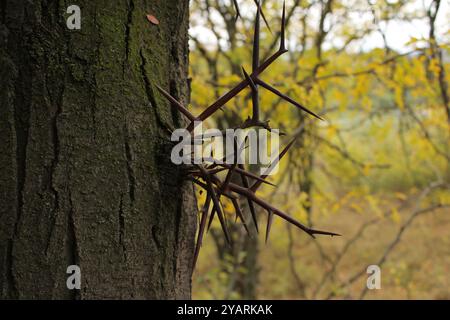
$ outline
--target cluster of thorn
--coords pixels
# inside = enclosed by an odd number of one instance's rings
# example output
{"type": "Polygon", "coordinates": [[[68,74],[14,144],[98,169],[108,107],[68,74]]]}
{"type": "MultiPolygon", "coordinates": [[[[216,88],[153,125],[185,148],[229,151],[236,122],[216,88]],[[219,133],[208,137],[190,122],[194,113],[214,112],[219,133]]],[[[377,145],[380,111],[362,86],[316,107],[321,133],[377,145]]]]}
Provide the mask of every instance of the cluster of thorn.
{"type": "MultiPolygon", "coordinates": [[[[256,195],[256,192],[263,183],[271,185],[266,179],[272,169],[283,157],[295,142],[295,138],[283,148],[278,157],[261,177],[246,170],[243,164],[238,163],[236,153],[238,147],[235,140],[235,159],[233,165],[212,159],[213,164],[202,163],[193,165],[188,171],[190,179],[198,186],[206,191],[206,199],[200,214],[201,214],[194,257],[194,266],[197,260],[205,230],[210,227],[213,220],[217,216],[227,242],[232,243],[221,201],[222,197],[228,198],[233,205],[237,219],[239,218],[248,233],[250,233],[239,203],[240,196],[246,199],[256,231],[258,232],[258,226],[255,203],[269,213],[266,228],[266,242],[268,238],[274,214],[299,228],[314,238],[318,234],[334,236],[340,234],[309,228],[256,195]],[[233,175],[240,176],[242,185],[232,182],[233,175]],[[217,176],[218,172],[227,172],[223,181],[217,176]]],[[[184,106],[161,87],[157,86],[158,90],[169,100],[172,105],[190,121],[187,129],[193,136],[194,123],[206,120],[229,101],[247,87],[251,88],[252,108],[252,118],[248,117],[239,128],[260,127],[270,130],[268,122],[259,120],[259,98],[258,85],[307,113],[321,120],[319,116],[314,113],[259,78],[260,74],[279,57],[288,51],[285,46],[285,3],[283,9],[281,22],[280,45],[279,50],[260,64],[259,57],[260,29],[260,18],[261,14],[268,27],[267,22],[262,12],[260,2],[255,0],[257,8],[254,30],[254,36],[252,56],[252,73],[248,74],[243,67],[243,80],[236,85],[230,90],[220,97],[199,115],[195,116],[184,106]]]]}

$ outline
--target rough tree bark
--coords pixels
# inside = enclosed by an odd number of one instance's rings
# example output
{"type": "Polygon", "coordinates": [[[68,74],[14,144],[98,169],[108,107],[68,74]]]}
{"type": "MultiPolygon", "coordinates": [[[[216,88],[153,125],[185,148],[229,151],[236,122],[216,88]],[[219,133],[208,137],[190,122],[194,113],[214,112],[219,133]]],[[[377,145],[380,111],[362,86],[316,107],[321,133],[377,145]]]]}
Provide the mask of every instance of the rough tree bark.
{"type": "Polygon", "coordinates": [[[155,90],[155,83],[167,88],[176,97],[185,103],[188,97],[187,74],[188,54],[187,39],[188,17],[188,0],[141,1],[135,0],[111,1],[79,0],[75,2],[42,0],[31,1],[0,0],[0,13],[0,297],[5,298],[46,298],[69,299],[114,298],[189,298],[196,217],[192,185],[184,182],[180,170],[170,162],[171,143],[168,128],[180,125],[180,117],[155,90]],[[66,267],[73,264],[80,265],[82,278],[81,290],[69,291],[66,286],[66,267]],[[81,7],[81,30],[69,30],[66,26],[66,9],[72,3],[81,7]],[[147,13],[158,18],[159,24],[150,23],[146,18],[147,13]]]}

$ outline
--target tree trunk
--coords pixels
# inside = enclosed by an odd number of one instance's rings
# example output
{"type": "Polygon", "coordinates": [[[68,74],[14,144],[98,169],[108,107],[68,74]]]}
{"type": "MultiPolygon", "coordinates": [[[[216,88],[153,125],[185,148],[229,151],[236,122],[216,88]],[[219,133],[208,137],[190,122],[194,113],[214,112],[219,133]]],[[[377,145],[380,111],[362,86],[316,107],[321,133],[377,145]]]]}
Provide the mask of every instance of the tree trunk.
{"type": "Polygon", "coordinates": [[[192,263],[196,217],[192,184],[184,182],[179,168],[170,162],[171,145],[169,129],[181,125],[179,116],[155,90],[156,83],[186,103],[188,98],[187,74],[188,56],[187,38],[188,18],[188,0],[134,1],[76,1],[81,9],[81,30],[69,30],[66,25],[68,1],[40,1],[0,0],[0,7],[0,239],[0,298],[90,299],[117,298],[169,299],[190,298],[192,263]],[[69,290],[66,285],[68,265],[78,265],[81,269],[81,290],[69,290]],[[152,23],[145,17],[150,13],[160,21],[152,23]]]}

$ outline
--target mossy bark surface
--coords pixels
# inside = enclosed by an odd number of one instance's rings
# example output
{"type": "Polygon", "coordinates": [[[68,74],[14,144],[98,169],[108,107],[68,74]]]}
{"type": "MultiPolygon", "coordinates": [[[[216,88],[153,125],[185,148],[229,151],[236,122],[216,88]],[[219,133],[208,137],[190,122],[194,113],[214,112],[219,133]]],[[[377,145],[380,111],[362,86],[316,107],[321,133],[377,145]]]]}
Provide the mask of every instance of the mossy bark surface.
{"type": "Polygon", "coordinates": [[[156,90],[157,83],[186,104],[188,97],[187,73],[188,57],[187,37],[188,19],[188,0],[140,1],[136,0],[106,1],[79,0],[75,3],[81,7],[81,30],[69,30],[66,25],[68,1],[40,1],[2,0],[0,7],[0,291],[1,298],[20,299],[129,299],[190,298],[192,260],[196,219],[192,184],[184,182],[181,170],[170,161],[171,144],[169,129],[182,125],[179,116],[156,90]],[[81,290],[67,290],[67,266],[75,264],[81,268],[81,290]],[[153,14],[159,21],[159,25],[147,21],[146,14],[153,14]]]}

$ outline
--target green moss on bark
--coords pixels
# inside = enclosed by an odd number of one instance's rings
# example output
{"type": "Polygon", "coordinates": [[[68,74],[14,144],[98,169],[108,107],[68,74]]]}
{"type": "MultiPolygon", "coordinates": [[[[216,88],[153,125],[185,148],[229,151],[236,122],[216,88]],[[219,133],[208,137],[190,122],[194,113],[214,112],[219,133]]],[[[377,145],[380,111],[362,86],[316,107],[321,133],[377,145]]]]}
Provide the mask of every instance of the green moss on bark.
{"type": "Polygon", "coordinates": [[[155,83],[164,86],[182,101],[187,101],[187,53],[188,1],[81,1],[82,29],[76,32],[65,28],[65,4],[41,0],[33,2],[7,1],[2,28],[7,33],[0,50],[2,76],[0,157],[1,205],[0,245],[0,293],[6,298],[189,298],[194,236],[196,219],[192,185],[185,183],[178,169],[170,161],[170,138],[166,129],[177,125],[179,118],[172,114],[169,104],[154,91],[155,83]],[[67,290],[65,269],[71,264],[78,264],[82,271],[82,290],[77,292],[67,290]],[[160,25],[151,25],[146,19],[146,13],[153,13],[160,21],[160,25]]]}

